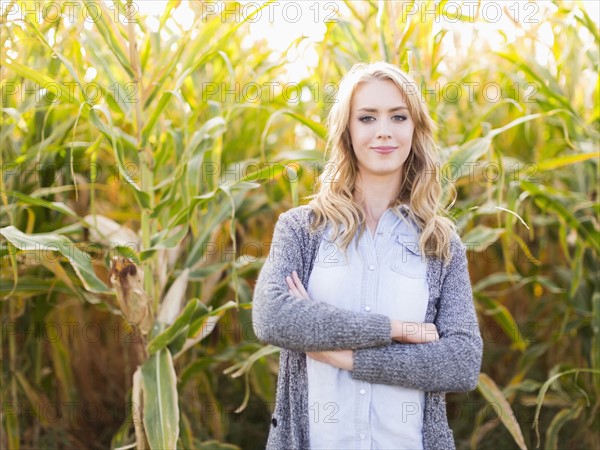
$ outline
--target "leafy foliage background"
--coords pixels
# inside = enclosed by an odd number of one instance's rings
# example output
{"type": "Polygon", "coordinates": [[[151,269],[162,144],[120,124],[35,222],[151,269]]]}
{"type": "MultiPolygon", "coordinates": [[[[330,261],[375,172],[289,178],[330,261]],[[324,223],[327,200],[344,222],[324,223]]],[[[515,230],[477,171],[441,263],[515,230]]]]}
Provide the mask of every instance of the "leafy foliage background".
{"type": "Polygon", "coordinates": [[[1,352],[1,448],[137,448],[263,448],[273,407],[277,369],[277,349],[257,342],[250,323],[252,287],[267,252],[277,214],[299,204],[310,194],[324,162],[324,120],[338,78],[355,62],[385,59],[410,72],[420,83],[436,123],[446,187],[453,183],[458,193],[451,209],[469,249],[469,265],[485,347],[480,387],[470,394],[449,394],[448,414],[458,448],[595,448],[599,447],[600,326],[598,160],[600,122],[599,29],[580,2],[535,3],[535,20],[516,19],[509,3],[496,2],[515,23],[512,30],[498,30],[499,46],[481,36],[487,26],[480,2],[471,15],[457,15],[448,2],[375,1],[343,2],[348,11],[327,22],[323,40],[309,44],[319,61],[297,85],[289,85],[288,60],[308,44],[301,36],[279,55],[264,41],[248,41],[252,16],[209,14],[205,2],[189,2],[195,20],[189,30],[171,18],[181,1],[168,2],[156,26],[150,26],[132,2],[4,2],[0,30],[2,97],[0,144],[2,161],[0,230],[2,339],[1,352]],[[460,23],[461,32],[439,25],[441,17],[460,23]],[[436,15],[406,14],[413,7],[435,9],[436,15]]]}

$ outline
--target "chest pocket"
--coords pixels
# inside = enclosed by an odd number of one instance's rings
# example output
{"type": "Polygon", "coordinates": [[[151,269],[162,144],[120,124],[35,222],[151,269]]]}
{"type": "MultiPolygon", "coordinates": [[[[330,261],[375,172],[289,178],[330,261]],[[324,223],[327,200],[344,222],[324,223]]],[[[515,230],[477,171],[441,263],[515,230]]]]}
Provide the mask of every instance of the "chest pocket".
{"type": "Polygon", "coordinates": [[[395,244],[391,254],[390,263],[390,270],[398,274],[409,278],[418,279],[426,278],[426,260],[421,255],[418,241],[411,237],[403,236],[397,236],[395,239],[395,244]]]}

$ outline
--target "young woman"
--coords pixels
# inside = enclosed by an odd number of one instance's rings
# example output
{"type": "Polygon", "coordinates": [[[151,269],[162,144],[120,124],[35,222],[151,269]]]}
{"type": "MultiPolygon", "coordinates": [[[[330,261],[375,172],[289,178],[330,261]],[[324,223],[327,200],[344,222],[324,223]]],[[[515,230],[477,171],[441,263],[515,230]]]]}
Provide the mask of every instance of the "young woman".
{"type": "Polygon", "coordinates": [[[395,66],[380,62],[355,65],[340,82],[337,98],[328,116],[330,158],[321,176],[320,185],[309,204],[281,213],[275,227],[270,253],[258,277],[253,300],[253,327],[258,339],[281,347],[276,403],[267,445],[267,449],[453,449],[455,445],[445,410],[445,391],[470,391],[477,386],[483,347],[474,307],[465,249],[452,224],[440,211],[439,161],[433,139],[434,125],[415,82],[395,66]]]}

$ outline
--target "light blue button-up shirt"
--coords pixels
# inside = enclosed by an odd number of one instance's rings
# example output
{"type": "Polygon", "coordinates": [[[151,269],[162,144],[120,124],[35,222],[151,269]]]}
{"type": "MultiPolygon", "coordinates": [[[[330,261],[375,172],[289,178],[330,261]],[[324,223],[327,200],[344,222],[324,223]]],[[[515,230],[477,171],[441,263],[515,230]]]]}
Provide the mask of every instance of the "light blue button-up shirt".
{"type": "MultiPolygon", "coordinates": [[[[309,297],[349,310],[384,314],[393,319],[415,322],[424,322],[429,297],[425,258],[421,257],[418,246],[419,230],[407,214],[408,207],[403,205],[396,209],[388,208],[381,217],[374,236],[368,228],[359,240],[356,234],[345,255],[337,243],[331,241],[332,230],[329,225],[323,236],[307,287],[309,297]]],[[[425,393],[421,391],[397,386],[370,383],[352,379],[350,372],[307,357],[309,424],[311,449],[422,449],[422,430],[425,393]]]]}

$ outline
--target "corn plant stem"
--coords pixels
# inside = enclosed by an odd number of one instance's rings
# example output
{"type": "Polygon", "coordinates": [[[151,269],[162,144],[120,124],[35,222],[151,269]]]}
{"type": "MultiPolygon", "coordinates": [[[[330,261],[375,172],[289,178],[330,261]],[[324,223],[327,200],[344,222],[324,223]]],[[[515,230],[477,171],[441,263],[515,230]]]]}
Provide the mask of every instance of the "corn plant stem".
{"type": "Polygon", "coordinates": [[[90,212],[94,220],[94,226],[97,227],[95,210],[95,204],[96,194],[95,196],[96,188],[96,184],[97,170],[96,166],[97,162],[97,151],[95,148],[90,157],[91,162],[90,167],[90,212]]]}
{"type": "MultiPolygon", "coordinates": [[[[143,123],[140,99],[134,103],[134,116],[135,126],[139,148],[139,156],[141,176],[141,190],[149,195],[150,201],[150,211],[153,208],[153,156],[151,151],[147,148],[141,148],[142,139],[141,132],[143,128],[143,123]]],[[[129,51],[130,63],[135,77],[134,82],[139,88],[139,92],[143,92],[140,61],[135,38],[134,22],[130,21],[128,25],[129,51]]],[[[153,301],[153,309],[157,312],[158,304],[158,298],[155,297],[153,270],[153,262],[147,262],[144,266],[144,289],[147,294],[153,301]]],[[[153,231],[149,215],[151,212],[142,207],[141,216],[142,238],[142,248],[146,249],[150,247],[150,239],[153,231]]],[[[128,1],[128,6],[131,2],[132,1],[128,1]]]]}
{"type": "MultiPolygon", "coordinates": [[[[141,167],[141,176],[142,190],[149,193],[151,199],[151,188],[153,184],[153,174],[150,168],[151,161],[149,161],[147,152],[142,151],[140,155],[141,167]]],[[[154,280],[151,260],[144,265],[144,289],[150,298],[153,299],[153,305],[154,311],[157,311],[158,305],[158,299],[154,295],[154,280]]],[[[142,208],[141,215],[142,237],[142,245],[144,249],[150,248],[151,224],[148,210],[142,208]]]]}
{"type": "MultiPolygon", "coordinates": [[[[2,363],[2,367],[4,367],[4,357],[3,346],[0,346],[0,362],[2,363]]],[[[7,302],[3,302],[1,303],[0,304],[0,317],[4,317],[3,311],[5,306],[7,302]]],[[[5,386],[3,378],[3,371],[0,371],[0,386],[5,386]]]]}
{"type": "MultiPolygon", "coordinates": [[[[9,341],[9,353],[10,381],[10,394],[11,400],[15,406],[18,404],[17,391],[16,368],[16,344],[15,339],[16,333],[9,333],[8,337],[9,341]]],[[[13,299],[8,301],[9,307],[9,316],[11,320],[16,316],[15,311],[15,301],[19,301],[17,299],[13,299]]]]}

